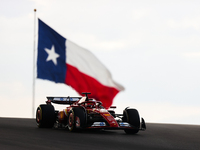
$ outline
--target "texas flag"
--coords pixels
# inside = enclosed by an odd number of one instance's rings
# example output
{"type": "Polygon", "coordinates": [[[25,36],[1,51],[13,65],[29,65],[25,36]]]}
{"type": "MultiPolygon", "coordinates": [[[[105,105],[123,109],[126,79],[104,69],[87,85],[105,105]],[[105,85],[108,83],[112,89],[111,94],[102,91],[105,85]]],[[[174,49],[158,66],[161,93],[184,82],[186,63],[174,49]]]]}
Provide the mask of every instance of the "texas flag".
{"type": "Polygon", "coordinates": [[[112,103],[114,98],[118,92],[124,90],[123,86],[122,86],[114,81],[113,80],[111,75],[107,68],[89,51],[79,46],[65,38],[59,34],[46,24],[38,18],[39,22],[39,28],[38,45],[37,68],[37,78],[49,80],[58,83],[64,83],[70,86],[74,89],[82,96],[82,92],[88,92],[92,93],[88,96],[102,102],[105,108],[109,108],[112,103]]]}

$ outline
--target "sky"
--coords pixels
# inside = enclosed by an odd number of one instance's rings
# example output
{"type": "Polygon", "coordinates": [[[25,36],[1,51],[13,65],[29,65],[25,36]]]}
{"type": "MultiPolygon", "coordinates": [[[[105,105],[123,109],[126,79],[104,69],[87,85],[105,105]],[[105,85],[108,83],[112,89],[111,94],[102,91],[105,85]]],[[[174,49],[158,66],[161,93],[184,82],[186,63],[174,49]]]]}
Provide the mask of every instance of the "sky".
{"type": "MultiPolygon", "coordinates": [[[[117,106],[116,113],[122,113],[123,109],[127,107],[136,108],[139,112],[146,122],[155,123],[189,124],[200,125],[200,43],[200,1],[196,0],[143,0],[139,1],[135,0],[95,0],[97,1],[87,0],[83,1],[79,0],[60,0],[56,1],[50,0],[0,0],[0,71],[0,117],[32,118],[33,64],[34,44],[36,38],[35,47],[37,47],[37,33],[34,37],[34,9],[37,9],[36,16],[50,26],[64,37],[89,50],[108,68],[111,73],[114,80],[124,86],[125,90],[120,92],[115,98],[113,105],[117,106]]],[[[56,84],[47,80],[35,79],[35,101],[34,110],[39,105],[45,103],[47,96],[79,96],[71,87],[64,84],[56,84]]],[[[56,109],[62,110],[66,107],[55,105],[56,109]]],[[[37,19],[36,21],[36,32],[37,30],[37,19]]],[[[37,48],[35,52],[37,56],[37,48]]]]}

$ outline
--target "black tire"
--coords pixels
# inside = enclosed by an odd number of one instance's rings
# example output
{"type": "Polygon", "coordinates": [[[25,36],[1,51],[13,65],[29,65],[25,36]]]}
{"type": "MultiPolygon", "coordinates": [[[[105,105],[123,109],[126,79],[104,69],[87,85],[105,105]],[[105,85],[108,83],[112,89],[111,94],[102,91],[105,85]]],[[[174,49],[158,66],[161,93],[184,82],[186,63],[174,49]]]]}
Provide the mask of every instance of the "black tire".
{"type": "Polygon", "coordinates": [[[76,130],[83,129],[85,127],[86,123],[86,113],[84,109],[82,108],[77,107],[73,108],[69,113],[68,120],[68,127],[69,131],[73,132],[74,131],[78,131],[76,130]]]}
{"type": "Polygon", "coordinates": [[[128,122],[134,129],[125,129],[124,131],[128,134],[134,134],[138,133],[138,132],[140,128],[140,119],[138,111],[135,109],[125,109],[123,113],[123,120],[124,122],[128,122]]]}
{"type": "Polygon", "coordinates": [[[55,111],[53,105],[49,105],[44,104],[40,105],[37,109],[36,114],[36,118],[37,126],[40,128],[52,128],[54,126],[55,120],[55,111]]]}

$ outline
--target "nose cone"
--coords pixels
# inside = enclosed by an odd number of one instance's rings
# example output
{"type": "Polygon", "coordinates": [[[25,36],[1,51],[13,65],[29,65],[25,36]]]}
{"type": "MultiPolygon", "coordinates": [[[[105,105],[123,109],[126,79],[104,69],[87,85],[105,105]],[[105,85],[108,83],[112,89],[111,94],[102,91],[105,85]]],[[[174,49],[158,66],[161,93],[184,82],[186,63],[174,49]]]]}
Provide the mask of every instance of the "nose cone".
{"type": "Polygon", "coordinates": [[[109,124],[111,128],[112,127],[119,127],[118,123],[117,122],[111,114],[107,112],[108,113],[104,112],[106,113],[102,113],[102,115],[106,120],[109,124]]]}

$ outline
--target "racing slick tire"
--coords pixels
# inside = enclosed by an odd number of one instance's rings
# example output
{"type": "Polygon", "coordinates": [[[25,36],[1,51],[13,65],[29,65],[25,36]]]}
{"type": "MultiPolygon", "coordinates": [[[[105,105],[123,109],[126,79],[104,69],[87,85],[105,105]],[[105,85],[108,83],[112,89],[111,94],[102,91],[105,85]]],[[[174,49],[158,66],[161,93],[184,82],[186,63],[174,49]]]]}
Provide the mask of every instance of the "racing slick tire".
{"type": "Polygon", "coordinates": [[[53,105],[50,105],[43,104],[39,105],[39,106],[36,111],[36,118],[37,126],[40,128],[52,128],[54,126],[55,120],[55,110],[53,105]]]}
{"type": "Polygon", "coordinates": [[[73,132],[84,128],[86,124],[86,113],[84,109],[79,107],[77,107],[73,108],[69,113],[68,122],[68,127],[69,131],[73,132]]]}
{"type": "Polygon", "coordinates": [[[123,113],[123,120],[124,122],[128,122],[130,125],[134,127],[134,129],[127,129],[123,130],[126,132],[124,133],[131,134],[135,134],[139,131],[140,127],[140,119],[138,111],[135,109],[125,109],[123,113]]]}

